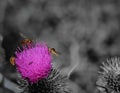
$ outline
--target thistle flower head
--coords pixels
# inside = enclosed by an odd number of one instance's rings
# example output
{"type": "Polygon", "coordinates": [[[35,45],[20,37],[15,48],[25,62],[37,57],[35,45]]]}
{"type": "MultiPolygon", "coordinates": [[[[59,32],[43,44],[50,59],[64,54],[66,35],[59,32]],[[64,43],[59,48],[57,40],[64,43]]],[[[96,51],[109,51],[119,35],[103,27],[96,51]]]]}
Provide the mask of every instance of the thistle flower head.
{"type": "Polygon", "coordinates": [[[21,88],[23,89],[23,92],[21,93],[71,93],[71,92],[68,85],[68,81],[67,77],[64,76],[59,73],[60,72],[55,69],[52,69],[51,72],[48,77],[41,80],[36,83],[32,84],[27,84],[27,83],[25,80],[21,80],[23,81],[19,83],[21,88]],[[23,85],[24,83],[24,87],[23,85]]]}
{"type": "Polygon", "coordinates": [[[116,57],[108,59],[107,60],[106,62],[103,62],[103,66],[101,66],[101,67],[103,71],[101,72],[99,73],[101,73],[97,82],[97,85],[103,87],[101,88],[105,88],[106,91],[110,93],[120,93],[120,58],[116,57]]]}
{"type": "Polygon", "coordinates": [[[51,64],[51,59],[52,59],[47,46],[45,43],[31,43],[31,44],[24,46],[22,46],[22,49],[17,50],[15,53],[16,57],[15,58],[15,64],[18,71],[24,79],[26,79],[32,83],[38,82],[37,81],[47,77],[48,76],[50,72],[52,67],[51,64]]]}

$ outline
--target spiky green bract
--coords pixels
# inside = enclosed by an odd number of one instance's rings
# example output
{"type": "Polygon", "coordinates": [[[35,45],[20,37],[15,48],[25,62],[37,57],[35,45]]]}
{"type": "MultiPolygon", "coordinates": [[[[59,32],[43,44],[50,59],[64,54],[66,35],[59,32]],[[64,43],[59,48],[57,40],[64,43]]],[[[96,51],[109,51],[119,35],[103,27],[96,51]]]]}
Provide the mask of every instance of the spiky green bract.
{"type": "Polygon", "coordinates": [[[31,84],[31,83],[26,84],[25,89],[24,87],[24,92],[21,93],[70,93],[70,91],[68,85],[68,81],[67,77],[64,76],[59,73],[60,72],[55,69],[52,69],[52,70],[49,76],[48,77],[41,80],[36,83],[31,84]]]}
{"type": "Polygon", "coordinates": [[[113,57],[109,59],[107,59],[104,63],[103,61],[103,66],[101,66],[102,70],[104,71],[100,72],[100,74],[99,78],[97,82],[97,85],[103,88],[104,88],[104,90],[108,93],[120,93],[120,58],[118,57],[113,57]]]}

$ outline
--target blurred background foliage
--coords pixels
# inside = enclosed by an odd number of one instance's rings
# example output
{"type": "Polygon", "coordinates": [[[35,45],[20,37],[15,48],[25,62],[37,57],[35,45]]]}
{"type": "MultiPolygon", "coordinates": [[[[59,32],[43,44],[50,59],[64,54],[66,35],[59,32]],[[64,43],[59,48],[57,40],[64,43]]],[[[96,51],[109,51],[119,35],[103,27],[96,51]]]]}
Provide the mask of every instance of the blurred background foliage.
{"type": "Polygon", "coordinates": [[[0,79],[0,93],[19,93],[19,91],[14,87],[18,85],[16,81],[17,80],[17,76],[15,68],[10,64],[9,60],[10,56],[14,55],[14,52],[20,41],[24,38],[28,38],[32,39],[36,41],[46,41],[49,47],[54,47],[61,54],[57,57],[53,56],[53,62],[55,67],[61,70],[61,73],[65,75],[69,75],[70,81],[70,86],[72,90],[72,93],[96,93],[100,92],[96,88],[96,81],[98,77],[98,71],[102,61],[107,57],[118,56],[120,55],[120,1],[118,0],[0,0],[0,45],[1,43],[0,50],[0,74],[1,72],[0,79]]]}

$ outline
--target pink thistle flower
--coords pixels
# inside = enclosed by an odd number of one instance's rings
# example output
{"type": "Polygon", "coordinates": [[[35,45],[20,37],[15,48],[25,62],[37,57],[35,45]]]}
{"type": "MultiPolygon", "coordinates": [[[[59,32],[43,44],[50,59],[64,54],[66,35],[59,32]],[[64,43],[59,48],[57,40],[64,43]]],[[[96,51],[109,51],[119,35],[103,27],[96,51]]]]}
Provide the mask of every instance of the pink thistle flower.
{"type": "Polygon", "coordinates": [[[24,46],[23,45],[21,50],[20,48],[18,52],[18,49],[15,53],[16,57],[15,58],[15,64],[18,71],[24,79],[26,79],[32,83],[35,83],[40,80],[44,78],[48,77],[49,74],[51,70],[52,66],[51,64],[52,58],[48,49],[47,45],[44,43],[34,43],[36,44],[31,43],[31,44],[24,46]]]}

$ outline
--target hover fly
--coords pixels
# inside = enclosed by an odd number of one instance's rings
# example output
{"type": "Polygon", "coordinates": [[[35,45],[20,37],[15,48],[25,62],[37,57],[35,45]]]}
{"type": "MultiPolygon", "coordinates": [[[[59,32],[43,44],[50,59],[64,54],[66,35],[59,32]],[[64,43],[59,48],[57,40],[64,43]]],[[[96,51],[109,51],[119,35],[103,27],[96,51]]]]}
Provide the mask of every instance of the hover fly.
{"type": "Polygon", "coordinates": [[[27,39],[27,38],[21,41],[22,46],[23,45],[27,45],[32,43],[32,40],[31,39],[27,39]]]}
{"type": "Polygon", "coordinates": [[[15,57],[11,56],[13,57],[10,57],[10,63],[13,65],[15,65],[15,57]]]}
{"type": "Polygon", "coordinates": [[[55,49],[56,48],[48,48],[50,53],[56,56],[60,55],[59,54],[55,49]]]}

